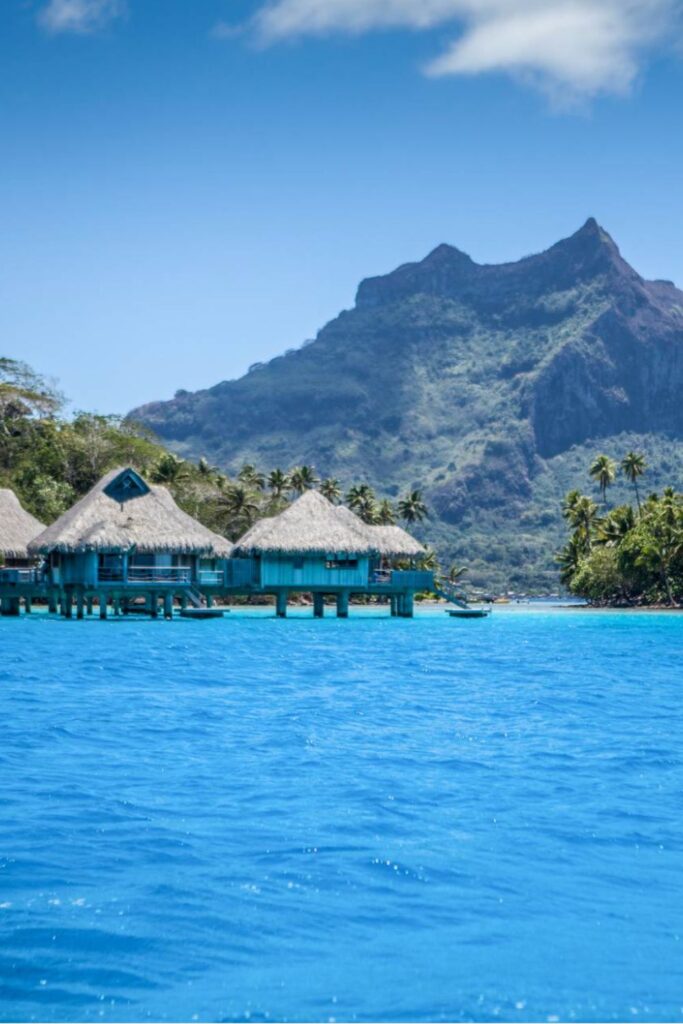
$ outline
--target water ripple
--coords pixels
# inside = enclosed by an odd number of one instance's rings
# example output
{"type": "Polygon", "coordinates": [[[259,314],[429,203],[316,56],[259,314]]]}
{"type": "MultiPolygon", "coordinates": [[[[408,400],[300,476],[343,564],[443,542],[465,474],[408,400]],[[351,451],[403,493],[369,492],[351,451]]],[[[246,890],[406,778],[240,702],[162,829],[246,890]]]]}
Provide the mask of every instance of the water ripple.
{"type": "Polygon", "coordinates": [[[463,623],[434,611],[409,622],[355,611],[348,623],[297,613],[284,624],[261,612],[234,612],[222,621],[71,623],[38,614],[19,623],[0,619],[0,718],[0,1020],[209,1020],[683,1020],[680,894],[683,849],[680,669],[683,653],[683,618],[664,614],[498,613],[483,623],[463,623]]]}

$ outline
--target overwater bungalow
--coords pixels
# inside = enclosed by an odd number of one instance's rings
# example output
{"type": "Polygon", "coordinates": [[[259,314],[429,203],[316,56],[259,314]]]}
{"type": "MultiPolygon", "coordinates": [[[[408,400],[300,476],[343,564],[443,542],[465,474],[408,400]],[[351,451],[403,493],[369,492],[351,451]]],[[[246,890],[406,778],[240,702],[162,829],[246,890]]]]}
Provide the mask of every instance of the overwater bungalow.
{"type": "MultiPolygon", "coordinates": [[[[20,546],[7,542],[6,556],[42,559],[41,569],[32,572],[31,580],[11,591],[0,582],[0,600],[15,615],[22,597],[29,611],[33,599],[47,600],[51,611],[59,608],[66,617],[90,615],[96,602],[103,619],[111,606],[115,612],[144,610],[156,617],[161,603],[165,617],[172,617],[174,600],[195,605],[194,614],[209,614],[215,597],[275,595],[277,616],[285,617],[290,593],[313,594],[314,615],[323,616],[325,597],[335,597],[338,616],[347,617],[350,595],[372,595],[386,598],[394,615],[412,617],[414,592],[434,588],[433,573],[416,568],[416,560],[425,554],[423,546],[399,527],[369,527],[348,509],[335,506],[316,491],[307,491],[279,515],[258,521],[234,546],[181,510],[165,487],[149,484],[133,467],[122,467],[109,472],[91,491],[47,528],[29,516],[31,541],[20,546]]],[[[13,513],[20,507],[14,498],[13,513]]]]}
{"type": "Polygon", "coordinates": [[[336,596],[337,615],[344,617],[348,614],[349,595],[354,594],[382,594],[396,599],[391,610],[402,616],[412,616],[413,592],[433,586],[433,573],[416,570],[381,570],[379,561],[383,555],[413,558],[424,552],[422,546],[399,528],[393,528],[403,537],[390,541],[387,533],[374,532],[384,528],[370,528],[349,510],[334,505],[316,491],[307,491],[280,515],[257,522],[236,544],[227,571],[257,591],[275,594],[278,616],[286,616],[288,595],[293,592],[309,592],[313,594],[315,616],[322,616],[324,608],[324,595],[336,596]]]}
{"type": "Polygon", "coordinates": [[[15,493],[11,489],[1,488],[0,494],[0,583],[4,587],[1,599],[1,610],[3,614],[15,615],[19,613],[18,587],[34,580],[36,560],[29,554],[28,547],[31,541],[45,529],[44,524],[23,508],[15,493]]]}
{"type": "Polygon", "coordinates": [[[223,582],[225,561],[230,555],[232,546],[224,538],[209,530],[178,507],[165,487],[148,484],[132,467],[120,467],[106,474],[87,494],[32,541],[29,552],[46,558],[46,585],[66,595],[66,614],[70,617],[72,601],[76,600],[79,617],[85,602],[98,598],[101,614],[106,615],[107,600],[126,599],[138,591],[148,596],[151,613],[156,614],[159,598],[163,596],[165,614],[171,609],[174,593],[196,600],[204,587],[213,587],[223,582]]]}

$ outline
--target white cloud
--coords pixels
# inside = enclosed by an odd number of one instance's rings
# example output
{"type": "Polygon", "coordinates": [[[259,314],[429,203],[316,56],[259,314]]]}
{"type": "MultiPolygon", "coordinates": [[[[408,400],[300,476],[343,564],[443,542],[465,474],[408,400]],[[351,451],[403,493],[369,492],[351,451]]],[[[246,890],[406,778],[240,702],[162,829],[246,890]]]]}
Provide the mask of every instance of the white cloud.
{"type": "Polygon", "coordinates": [[[270,43],[302,35],[357,34],[379,29],[399,28],[422,30],[452,24],[459,35],[424,70],[432,76],[474,74],[496,71],[530,78],[550,91],[585,97],[607,92],[624,93],[630,88],[650,50],[680,39],[682,0],[271,0],[259,9],[251,23],[261,41],[270,43]]]}
{"type": "Polygon", "coordinates": [[[87,34],[95,32],[103,28],[108,24],[125,13],[125,0],[51,0],[41,9],[38,15],[39,24],[47,31],[54,33],[66,33],[87,34]]]}

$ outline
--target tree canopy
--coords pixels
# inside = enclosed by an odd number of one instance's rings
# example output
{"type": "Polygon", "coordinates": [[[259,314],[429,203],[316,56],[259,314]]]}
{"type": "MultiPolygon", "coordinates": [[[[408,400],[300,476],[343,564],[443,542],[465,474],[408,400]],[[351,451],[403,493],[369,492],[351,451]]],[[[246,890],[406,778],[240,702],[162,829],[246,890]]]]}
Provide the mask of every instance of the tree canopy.
{"type": "MultiPolygon", "coordinates": [[[[664,603],[673,606],[683,602],[683,495],[667,487],[661,495],[652,494],[642,503],[637,488],[637,482],[647,469],[644,456],[630,451],[620,462],[621,471],[634,486],[637,502],[636,510],[629,504],[607,510],[601,516],[595,501],[572,490],[563,502],[563,514],[572,531],[567,543],[558,556],[562,580],[574,594],[598,604],[641,604],[664,603]]],[[[599,482],[603,494],[615,462],[601,455],[591,464],[590,475],[599,482]]]]}

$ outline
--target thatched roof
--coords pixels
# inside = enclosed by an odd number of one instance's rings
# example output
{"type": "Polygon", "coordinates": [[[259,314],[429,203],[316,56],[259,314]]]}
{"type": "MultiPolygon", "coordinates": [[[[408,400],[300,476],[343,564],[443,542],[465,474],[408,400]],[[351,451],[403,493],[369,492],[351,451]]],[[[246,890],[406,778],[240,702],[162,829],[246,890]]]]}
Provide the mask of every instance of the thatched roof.
{"type": "Polygon", "coordinates": [[[17,559],[28,559],[28,544],[45,529],[44,525],[37,519],[23,508],[14,492],[10,489],[1,488],[0,493],[0,553],[4,558],[17,559]]]}
{"type": "Polygon", "coordinates": [[[224,538],[208,529],[179,508],[166,488],[149,484],[131,467],[122,467],[110,471],[85,496],[33,540],[30,551],[44,553],[56,551],[66,553],[99,552],[120,553],[136,551],[142,553],[158,552],[228,557],[233,546],[224,538]]]}
{"type": "Polygon", "coordinates": [[[387,558],[415,558],[423,556],[426,552],[425,547],[402,528],[396,525],[369,525],[365,523],[351,510],[344,506],[337,506],[336,511],[343,521],[349,524],[354,524],[356,529],[362,530],[368,537],[374,551],[387,558]]]}
{"type": "Polygon", "coordinates": [[[418,558],[426,554],[426,548],[405,530],[397,525],[378,525],[368,527],[377,549],[380,554],[386,557],[418,558]]]}
{"type": "Polygon", "coordinates": [[[247,555],[266,552],[297,555],[312,553],[344,552],[364,555],[379,554],[388,557],[416,558],[426,554],[425,547],[399,526],[369,526],[347,507],[334,505],[316,491],[307,491],[280,515],[258,521],[235,545],[234,554],[247,555]]]}
{"type": "Polygon", "coordinates": [[[368,556],[376,550],[363,523],[352,514],[354,522],[338,514],[340,510],[318,492],[311,490],[306,492],[278,516],[258,521],[236,544],[234,553],[240,555],[266,553],[299,555],[332,553],[336,552],[368,556]]]}

